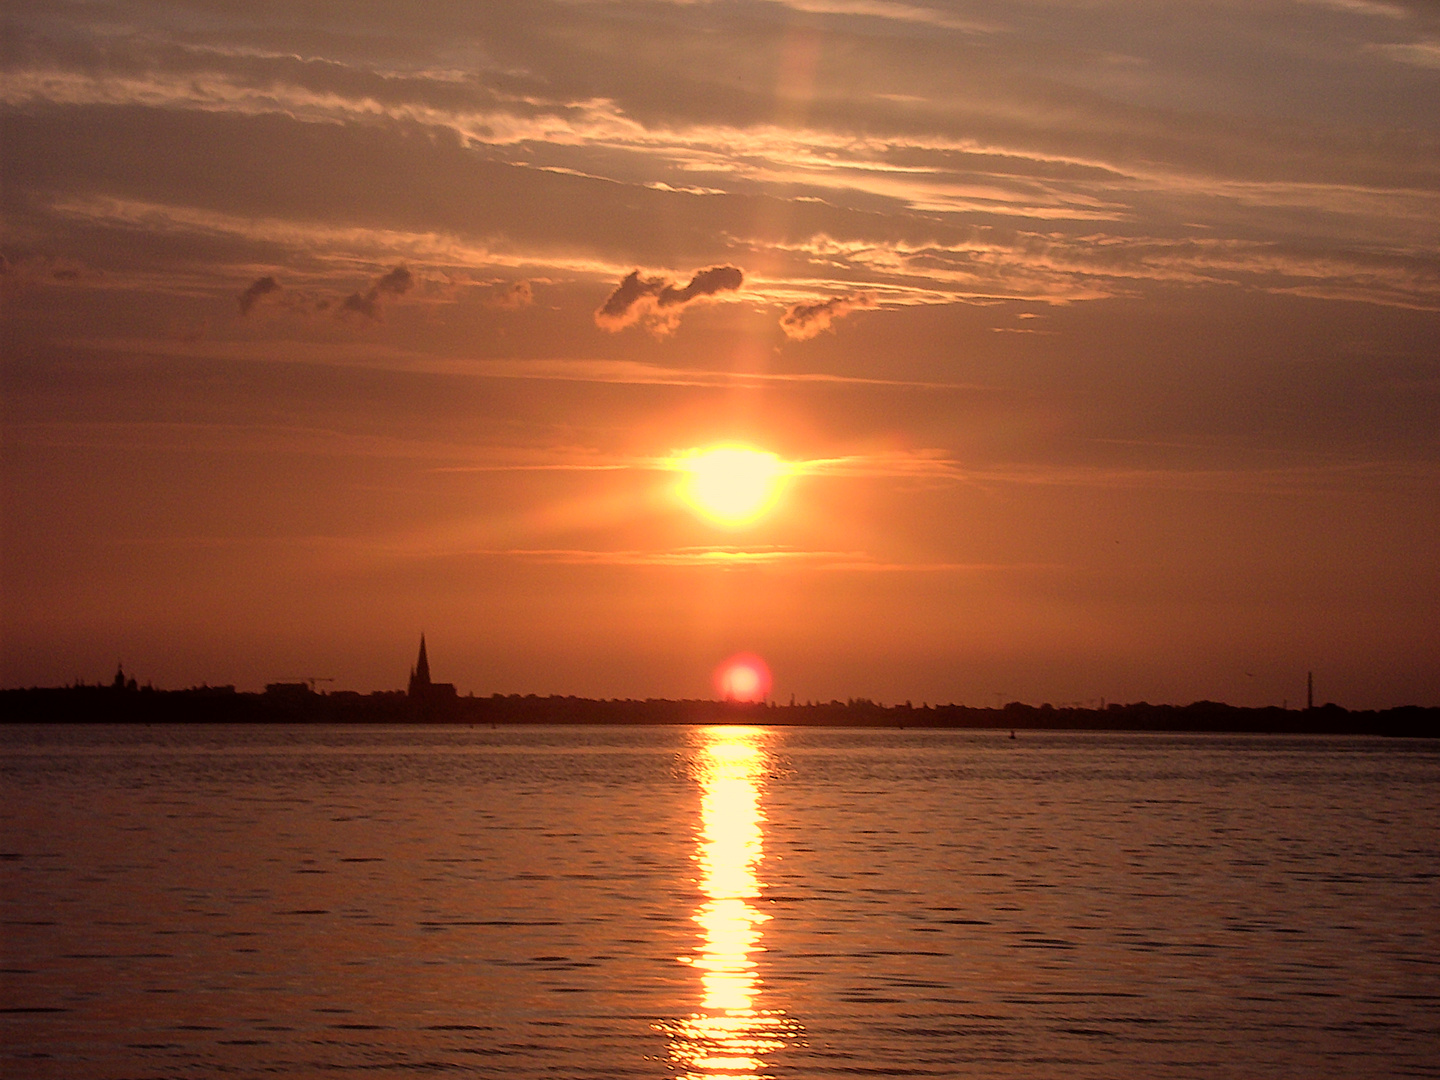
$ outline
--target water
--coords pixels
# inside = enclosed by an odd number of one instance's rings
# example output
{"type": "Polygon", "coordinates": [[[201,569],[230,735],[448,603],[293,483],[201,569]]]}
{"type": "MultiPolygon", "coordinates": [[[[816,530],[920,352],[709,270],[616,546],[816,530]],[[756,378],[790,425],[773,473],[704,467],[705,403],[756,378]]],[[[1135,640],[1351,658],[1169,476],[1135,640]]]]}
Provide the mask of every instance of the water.
{"type": "Polygon", "coordinates": [[[230,1076],[759,1077],[1392,1077],[1440,1075],[1440,748],[1432,743],[1336,738],[1163,736],[769,729],[0,727],[0,919],[0,1076],[67,1080],[230,1076]]]}

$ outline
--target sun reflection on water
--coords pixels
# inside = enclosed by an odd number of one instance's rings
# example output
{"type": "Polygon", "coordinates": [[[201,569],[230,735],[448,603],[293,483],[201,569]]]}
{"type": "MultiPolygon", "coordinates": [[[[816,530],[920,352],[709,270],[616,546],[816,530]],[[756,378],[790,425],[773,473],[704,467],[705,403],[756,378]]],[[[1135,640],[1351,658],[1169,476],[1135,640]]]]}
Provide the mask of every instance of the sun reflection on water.
{"type": "Polygon", "coordinates": [[[725,1077],[731,1080],[759,1080],[767,1076],[765,1056],[783,1048],[798,1027],[780,1011],[757,1008],[760,986],[753,954],[761,951],[762,925],[771,918],[753,906],[761,887],[757,871],[763,856],[763,814],[758,780],[766,773],[769,761],[762,744],[767,733],[755,728],[719,727],[702,730],[704,742],[697,756],[697,774],[702,788],[701,819],[697,858],[701,871],[699,887],[704,899],[693,917],[704,933],[695,955],[679,958],[700,972],[703,1011],[664,1027],[671,1036],[671,1059],[682,1067],[678,1080],[725,1077]]]}

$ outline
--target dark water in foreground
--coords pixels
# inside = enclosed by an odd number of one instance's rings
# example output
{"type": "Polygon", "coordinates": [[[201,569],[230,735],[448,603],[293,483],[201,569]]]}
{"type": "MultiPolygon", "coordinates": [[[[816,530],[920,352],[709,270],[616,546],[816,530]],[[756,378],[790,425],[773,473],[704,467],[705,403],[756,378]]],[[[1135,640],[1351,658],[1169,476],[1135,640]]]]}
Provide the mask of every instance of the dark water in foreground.
{"type": "Polygon", "coordinates": [[[9,1078],[470,1075],[504,1077],[1440,1077],[1440,745],[1372,739],[1044,734],[772,729],[56,728],[0,728],[0,1075],[9,1078]]]}

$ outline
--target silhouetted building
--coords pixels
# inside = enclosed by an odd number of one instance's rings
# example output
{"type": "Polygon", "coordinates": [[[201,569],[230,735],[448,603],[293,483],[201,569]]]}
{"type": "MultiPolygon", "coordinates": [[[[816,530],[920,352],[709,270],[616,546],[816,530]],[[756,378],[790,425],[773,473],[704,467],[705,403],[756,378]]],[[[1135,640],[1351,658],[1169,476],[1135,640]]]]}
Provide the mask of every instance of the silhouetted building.
{"type": "Polygon", "coordinates": [[[293,701],[303,701],[311,696],[313,692],[310,683],[301,681],[302,682],[278,682],[266,684],[265,693],[267,697],[276,700],[293,701]]]}
{"type": "Polygon", "coordinates": [[[425,638],[422,632],[417,663],[411,671],[408,688],[409,698],[422,704],[445,702],[455,699],[457,695],[456,686],[452,683],[436,683],[431,681],[425,638]]]}
{"type": "Polygon", "coordinates": [[[138,689],[138,685],[134,676],[127,679],[123,671],[123,665],[117,664],[117,671],[111,685],[112,689],[120,691],[132,691],[138,689]]]}

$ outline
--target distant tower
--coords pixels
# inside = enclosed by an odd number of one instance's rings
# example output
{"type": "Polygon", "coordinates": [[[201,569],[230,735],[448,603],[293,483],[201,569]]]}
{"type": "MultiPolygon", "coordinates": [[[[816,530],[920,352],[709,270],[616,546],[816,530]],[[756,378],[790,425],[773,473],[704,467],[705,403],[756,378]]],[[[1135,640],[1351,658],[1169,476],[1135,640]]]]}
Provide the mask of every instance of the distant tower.
{"type": "Polygon", "coordinates": [[[1307,709],[1314,709],[1313,694],[1313,672],[1307,672],[1307,709]]]}
{"type": "Polygon", "coordinates": [[[431,686],[431,680],[424,634],[422,632],[417,662],[410,674],[408,692],[411,697],[424,696],[431,686]]]}
{"type": "Polygon", "coordinates": [[[126,678],[123,671],[123,665],[117,662],[117,670],[111,685],[113,689],[122,690],[126,687],[126,678]]]}
{"type": "Polygon", "coordinates": [[[408,697],[418,710],[422,719],[437,719],[453,713],[457,692],[454,683],[436,683],[431,681],[425,638],[422,633],[417,661],[410,674],[408,697]]]}

